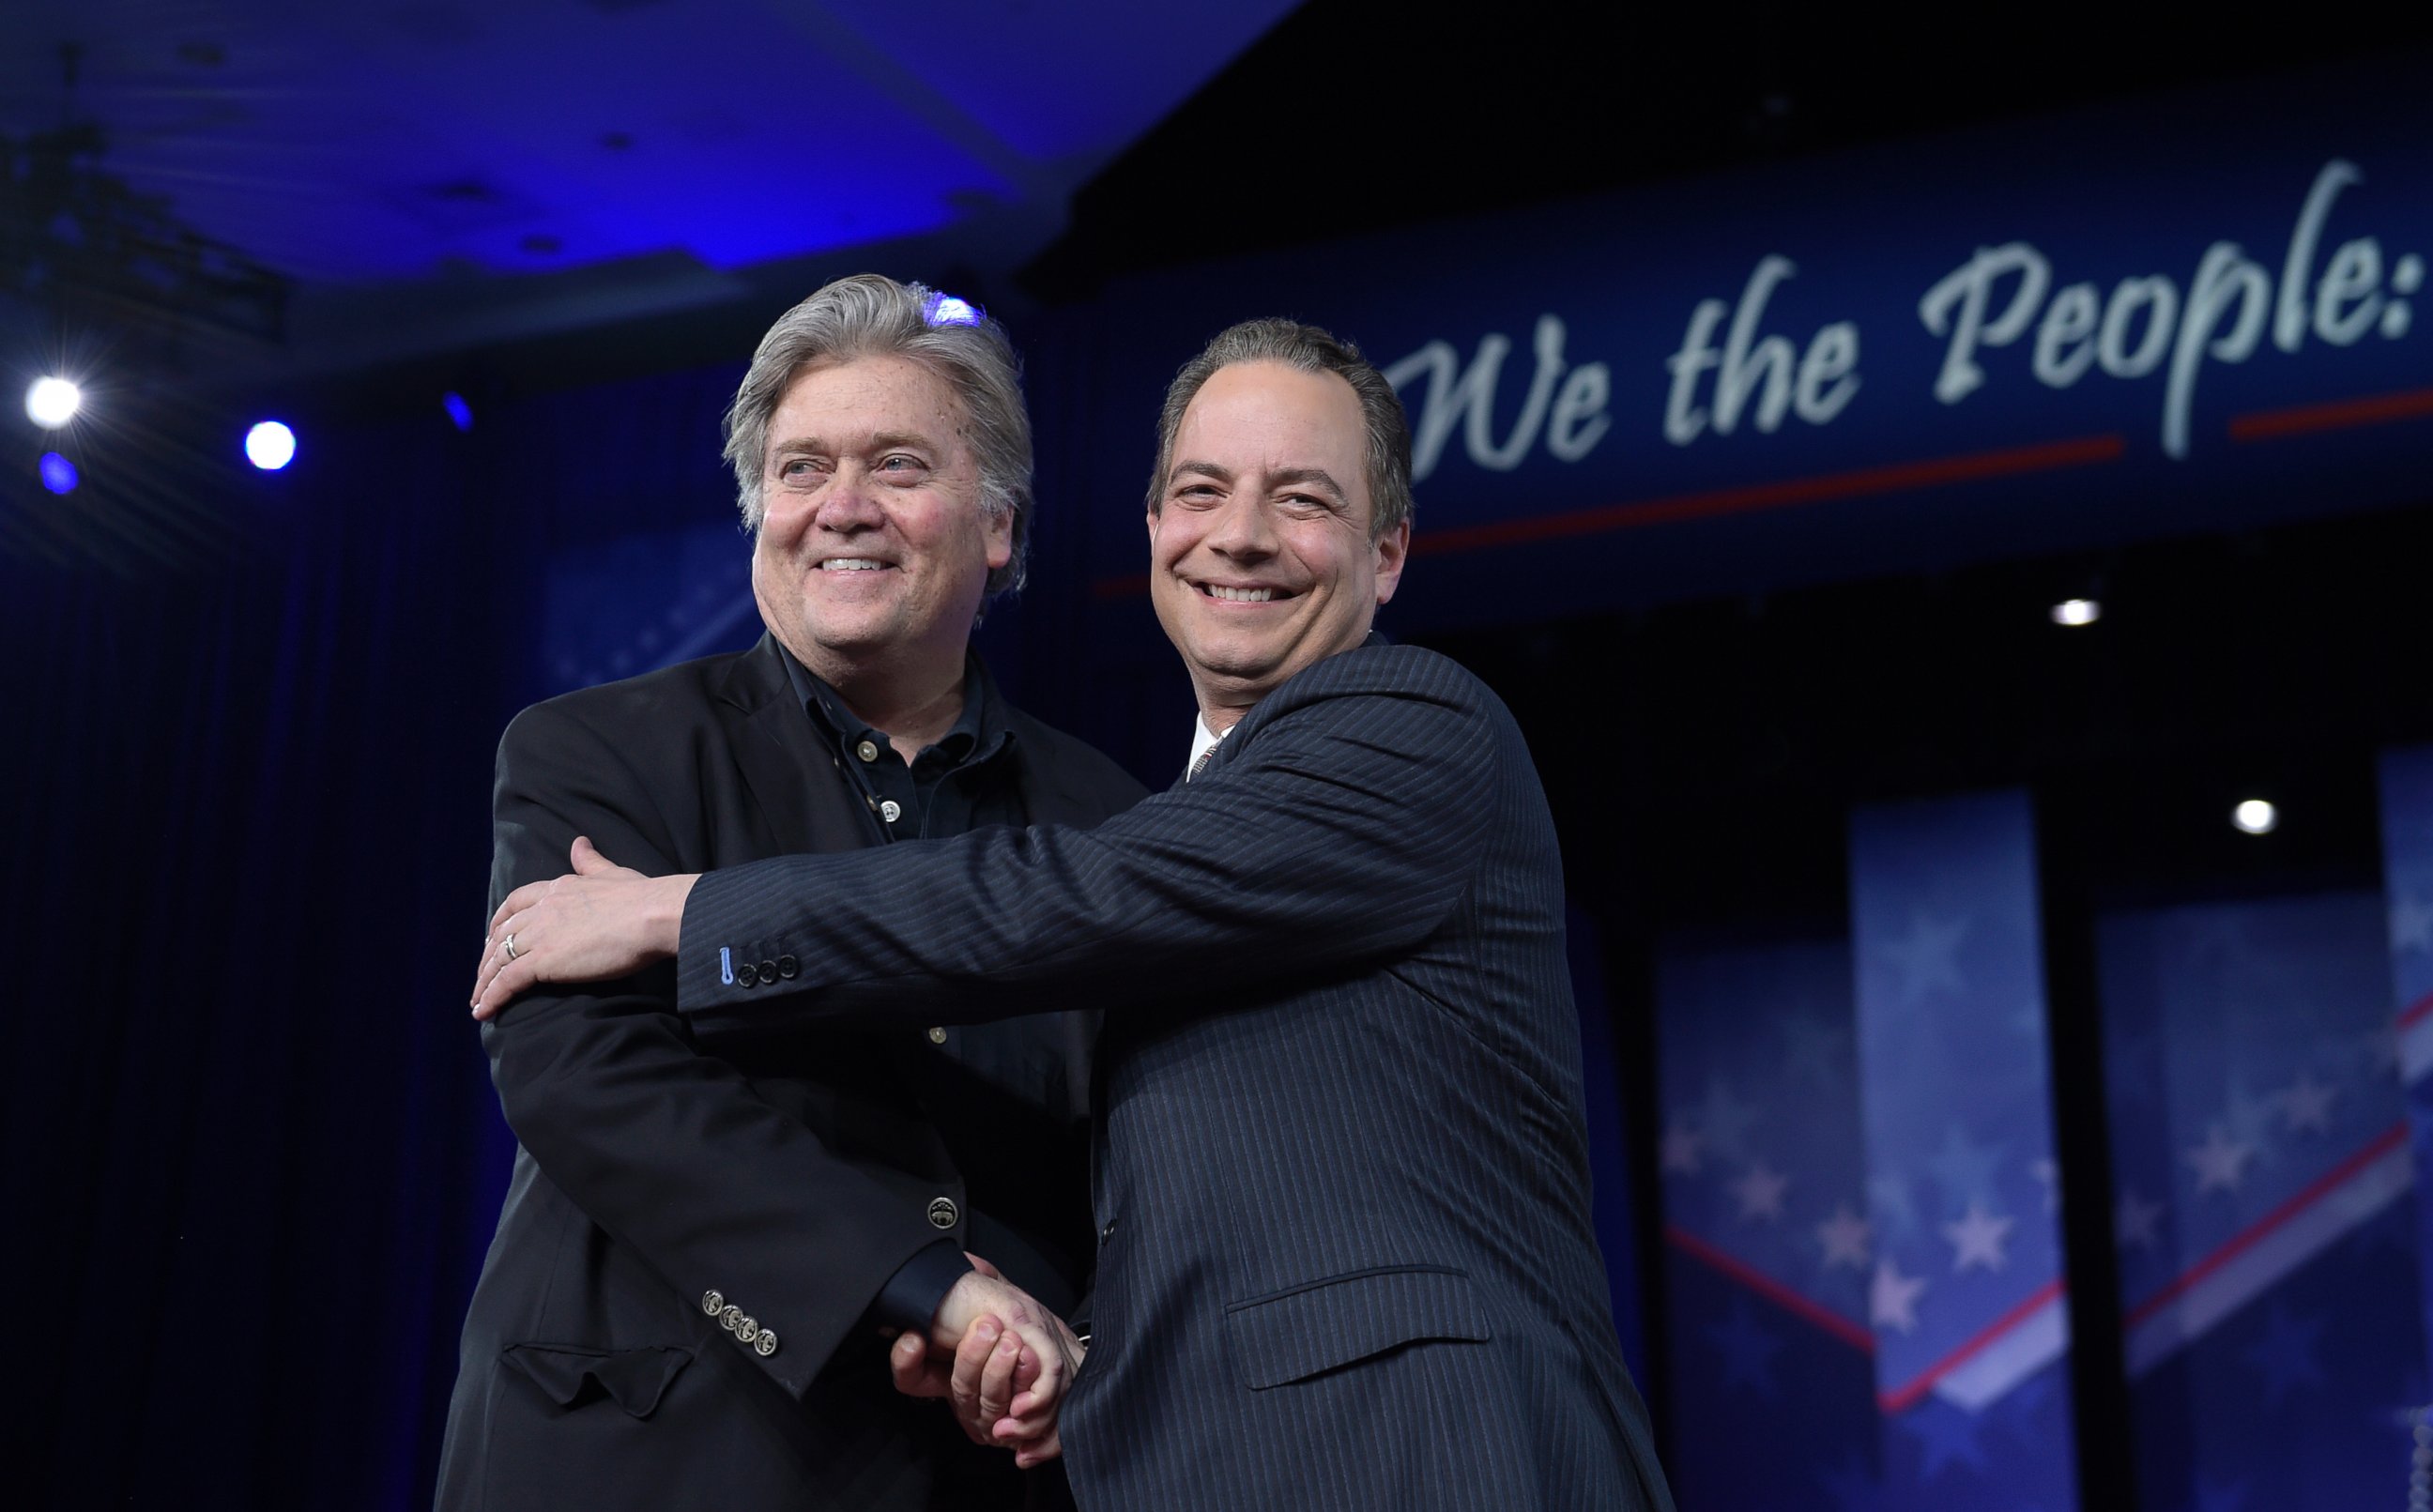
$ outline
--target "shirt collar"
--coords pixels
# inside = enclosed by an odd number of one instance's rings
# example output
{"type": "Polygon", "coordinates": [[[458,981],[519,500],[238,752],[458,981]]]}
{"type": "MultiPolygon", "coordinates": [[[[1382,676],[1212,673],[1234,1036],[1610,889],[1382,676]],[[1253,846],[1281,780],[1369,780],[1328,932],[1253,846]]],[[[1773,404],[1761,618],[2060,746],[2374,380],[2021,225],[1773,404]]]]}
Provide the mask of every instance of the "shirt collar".
{"type": "MultiPolygon", "coordinates": [[[[1011,738],[1001,712],[995,706],[995,689],[977,655],[967,651],[962,689],[962,709],[957,722],[934,744],[952,765],[992,755],[1011,738]]],[[[790,650],[778,646],[792,689],[817,727],[832,738],[854,743],[869,739],[886,749],[891,739],[854,713],[833,688],[801,663],[790,650]]]]}
{"type": "Polygon", "coordinates": [[[1201,715],[1195,719],[1194,734],[1186,772],[1195,772],[1199,768],[1203,756],[1220,742],[1231,732],[1232,726],[1222,733],[1212,732],[1201,715]]]}

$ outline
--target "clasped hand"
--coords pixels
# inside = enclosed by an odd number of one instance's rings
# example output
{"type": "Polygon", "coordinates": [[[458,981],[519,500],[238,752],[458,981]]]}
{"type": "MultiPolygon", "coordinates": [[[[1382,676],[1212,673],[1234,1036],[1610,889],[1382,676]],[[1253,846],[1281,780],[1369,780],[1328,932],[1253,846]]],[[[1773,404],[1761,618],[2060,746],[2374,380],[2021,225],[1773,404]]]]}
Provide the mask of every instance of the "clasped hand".
{"type": "MultiPolygon", "coordinates": [[[[946,1399],[965,1434],[978,1444],[1012,1448],[1025,1469],[1062,1453],[1056,1415],[1086,1351],[1063,1321],[976,1255],[974,1271],[960,1279],[941,1304],[927,1336],[908,1331],[890,1353],[895,1386],[909,1396],[946,1399]]],[[[682,914],[696,875],[655,877],[612,863],[584,837],[570,846],[570,875],[517,888],[502,901],[490,922],[473,992],[473,1017],[492,1019],[513,997],[540,983],[599,981],[626,976],[677,952],[682,914]]]]}
{"type": "Polygon", "coordinates": [[[655,877],[615,864],[580,836],[570,848],[570,875],[524,885],[510,892],[492,916],[472,997],[472,1017],[489,1021],[515,996],[539,983],[600,981],[621,977],[676,954],[684,907],[697,874],[655,877]]]}
{"type": "Polygon", "coordinates": [[[939,1307],[927,1336],[910,1331],[898,1337],[890,1357],[896,1388],[910,1396],[947,1400],[959,1425],[975,1443],[1013,1449],[1017,1465],[1029,1469],[1061,1454],[1058,1412],[1086,1351],[1063,1321],[978,1256],[970,1256],[976,1270],[961,1278],[939,1307]]]}

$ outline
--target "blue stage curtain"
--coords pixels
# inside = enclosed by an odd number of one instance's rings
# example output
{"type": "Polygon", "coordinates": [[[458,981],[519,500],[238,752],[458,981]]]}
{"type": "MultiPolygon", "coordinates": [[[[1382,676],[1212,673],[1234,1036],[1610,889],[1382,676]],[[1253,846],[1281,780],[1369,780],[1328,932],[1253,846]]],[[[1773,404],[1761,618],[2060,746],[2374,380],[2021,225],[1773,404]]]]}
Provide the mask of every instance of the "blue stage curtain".
{"type": "Polygon", "coordinates": [[[495,1222],[511,1148],[465,1006],[485,920],[491,759],[502,723],[539,686],[538,588],[553,555],[640,528],[732,523],[731,487],[717,460],[716,412],[733,373],[677,376],[487,410],[465,436],[443,418],[347,432],[311,429],[289,474],[197,485],[174,528],[140,537],[109,523],[108,447],[88,451],[86,486],[68,499],[9,491],[0,510],[91,511],[10,532],[0,578],[5,662],[8,966],[12,977],[4,1276],[15,1306],[9,1397],[11,1504],[361,1508],[427,1507],[464,1308],[495,1222]]]}

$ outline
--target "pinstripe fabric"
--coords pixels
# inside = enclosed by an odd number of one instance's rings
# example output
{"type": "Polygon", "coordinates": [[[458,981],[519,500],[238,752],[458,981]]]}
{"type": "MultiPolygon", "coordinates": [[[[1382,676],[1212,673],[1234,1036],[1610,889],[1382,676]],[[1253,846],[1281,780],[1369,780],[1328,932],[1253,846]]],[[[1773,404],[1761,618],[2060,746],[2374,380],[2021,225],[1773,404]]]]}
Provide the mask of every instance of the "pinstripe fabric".
{"type": "Polygon", "coordinates": [[[995,1017],[1081,1005],[1106,1009],[1095,1202],[1102,1230],[1092,1351],[1064,1415],[1075,1492],[1088,1508],[1667,1508],[1642,1407],[1617,1351],[1590,1214],[1576,1028],[1563,952],[1559,858],[1552,822],[1520,731],[1485,686],[1440,655],[1374,643],[1305,670],[1244,717],[1199,777],[1095,829],[1007,831],[845,858],[791,858],[706,875],[684,919],[679,1006],[707,1021],[855,1015],[995,1017]],[[746,960],[791,953],[802,976],[773,990],[721,981],[721,948],[746,960]]]}

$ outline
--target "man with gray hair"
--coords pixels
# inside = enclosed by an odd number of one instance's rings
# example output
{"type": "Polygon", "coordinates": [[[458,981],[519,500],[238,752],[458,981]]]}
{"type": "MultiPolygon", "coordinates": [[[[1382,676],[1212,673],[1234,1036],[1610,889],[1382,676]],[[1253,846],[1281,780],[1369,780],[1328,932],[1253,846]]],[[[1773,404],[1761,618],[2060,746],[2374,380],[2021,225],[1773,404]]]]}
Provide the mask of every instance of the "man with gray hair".
{"type": "MultiPolygon", "coordinates": [[[[534,993],[484,1029],[496,1088],[519,1147],[512,1185],[467,1320],[437,1495],[442,1508],[980,1508],[1058,1504],[1062,1468],[1018,1470],[999,1437],[1034,1464],[1054,1452],[1047,1431],[994,1433],[1017,1388],[1070,1373],[1079,1352],[1063,1324],[1090,1260],[1086,1115],[1095,1015],[1063,1011],[1000,1026],[697,1032],[674,1011],[672,973],[657,968],[591,987],[534,993]],[[941,1393],[958,1344],[974,1389],[948,1412],[891,1386],[941,1393]],[[891,1331],[916,1341],[891,1355],[891,1331]]],[[[752,541],[752,591],[768,633],[752,651],[684,664],[536,704],[509,724],[497,761],[493,897],[607,853],[628,867],[672,873],[1034,824],[1091,825],[1131,805],[1141,790],[1109,759],[1007,705],[967,642],[984,603],[1019,585],[1031,509],[1029,431],[1012,347],[993,320],[921,287],[865,275],[830,283],[781,317],[762,341],[727,416],[727,448],[752,541]]],[[[780,982],[799,969],[791,953],[729,961],[731,979],[780,982]]]]}

